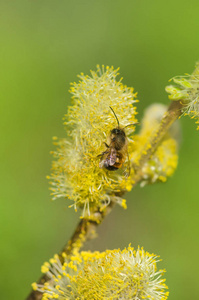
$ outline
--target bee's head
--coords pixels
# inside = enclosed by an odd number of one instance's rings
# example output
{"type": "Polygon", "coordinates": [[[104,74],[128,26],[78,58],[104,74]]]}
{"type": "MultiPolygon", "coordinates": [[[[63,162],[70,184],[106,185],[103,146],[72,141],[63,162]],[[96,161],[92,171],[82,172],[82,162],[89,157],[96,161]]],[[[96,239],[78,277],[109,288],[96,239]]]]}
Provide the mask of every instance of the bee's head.
{"type": "Polygon", "coordinates": [[[113,128],[115,129],[111,130],[111,135],[122,136],[126,137],[124,136],[126,136],[124,130],[119,128],[113,128]]]}
{"type": "Polygon", "coordinates": [[[124,130],[120,128],[113,128],[115,129],[111,130],[110,139],[110,141],[115,144],[113,144],[116,150],[121,150],[125,143],[126,139],[126,135],[124,130]]]}

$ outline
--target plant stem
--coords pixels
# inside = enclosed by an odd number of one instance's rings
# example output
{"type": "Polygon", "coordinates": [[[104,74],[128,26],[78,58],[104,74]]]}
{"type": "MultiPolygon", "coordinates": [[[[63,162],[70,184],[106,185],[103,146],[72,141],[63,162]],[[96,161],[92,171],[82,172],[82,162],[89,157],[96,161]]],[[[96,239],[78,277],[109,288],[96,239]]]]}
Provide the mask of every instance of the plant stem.
{"type": "Polygon", "coordinates": [[[142,172],[142,168],[144,165],[153,154],[154,153],[171,126],[181,115],[182,113],[182,109],[183,105],[182,105],[180,100],[178,101],[173,101],[168,108],[168,109],[163,116],[161,121],[157,129],[149,139],[147,143],[145,145],[141,152],[135,160],[132,165],[133,170],[134,168],[134,173],[135,173],[132,179],[133,185],[134,186],[138,183],[139,183],[143,176],[142,172]]]}
{"type": "MultiPolygon", "coordinates": [[[[73,255],[75,252],[80,250],[83,246],[83,245],[86,241],[95,237],[96,231],[98,226],[103,220],[107,214],[111,211],[114,204],[112,201],[106,208],[105,210],[101,211],[99,210],[92,215],[92,219],[84,218],[81,219],[78,224],[71,238],[63,248],[59,255],[60,262],[63,263],[63,253],[69,256],[73,255]]],[[[26,300],[41,300],[43,295],[42,293],[38,291],[32,290],[28,297],[27,296],[26,300]]],[[[49,280],[49,278],[45,275],[38,280],[38,284],[43,284],[49,280]]]]}

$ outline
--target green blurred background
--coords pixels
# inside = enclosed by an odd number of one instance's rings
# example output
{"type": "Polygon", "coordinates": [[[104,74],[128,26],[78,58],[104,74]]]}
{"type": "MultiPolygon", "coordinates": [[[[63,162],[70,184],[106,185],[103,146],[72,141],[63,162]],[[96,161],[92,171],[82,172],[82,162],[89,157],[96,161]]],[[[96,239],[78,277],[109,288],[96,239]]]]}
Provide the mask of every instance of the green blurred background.
{"type": "MultiPolygon", "coordinates": [[[[71,235],[78,221],[79,215],[67,207],[68,202],[64,199],[51,202],[48,183],[45,177],[50,171],[52,157],[48,153],[53,149],[51,136],[65,137],[65,133],[62,124],[62,118],[70,102],[69,83],[76,80],[76,75],[82,72],[86,74],[98,64],[112,65],[119,68],[124,83],[135,88],[139,99],[138,109],[140,118],[148,105],[154,102],[169,103],[164,89],[171,77],[192,72],[195,63],[199,58],[199,0],[182,1],[128,0],[77,1],[73,0],[14,1],[0,0],[0,99],[1,115],[0,119],[1,133],[1,210],[0,217],[1,247],[0,266],[1,270],[0,291],[1,299],[10,300],[25,299],[30,289],[30,284],[40,276],[40,265],[54,254],[59,251],[71,235]]],[[[87,249],[98,250],[110,249],[127,246],[131,242],[134,247],[144,246],[145,250],[159,254],[163,260],[158,266],[167,270],[166,277],[170,292],[170,300],[198,299],[199,290],[198,281],[198,223],[198,200],[199,134],[193,121],[186,117],[182,119],[183,137],[178,168],[174,176],[165,183],[143,188],[137,187],[127,197],[128,211],[117,206],[99,229],[99,237],[86,245],[87,249]]]]}

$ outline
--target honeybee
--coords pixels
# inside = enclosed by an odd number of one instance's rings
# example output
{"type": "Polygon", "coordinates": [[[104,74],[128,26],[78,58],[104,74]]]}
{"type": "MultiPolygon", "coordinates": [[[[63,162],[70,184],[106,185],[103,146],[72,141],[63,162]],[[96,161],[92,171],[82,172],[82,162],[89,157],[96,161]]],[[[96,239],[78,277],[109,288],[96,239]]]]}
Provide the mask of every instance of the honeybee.
{"type": "Polygon", "coordinates": [[[109,138],[110,144],[109,142],[109,146],[106,142],[105,145],[107,148],[107,150],[103,152],[99,155],[101,158],[99,165],[100,168],[106,168],[107,170],[114,171],[122,167],[126,159],[126,157],[128,157],[129,167],[129,172],[128,172],[130,175],[130,165],[128,153],[128,141],[124,129],[128,126],[133,125],[135,124],[130,124],[126,126],[123,128],[120,127],[119,121],[112,107],[110,107],[117,121],[118,126],[115,128],[111,130],[109,138]]]}

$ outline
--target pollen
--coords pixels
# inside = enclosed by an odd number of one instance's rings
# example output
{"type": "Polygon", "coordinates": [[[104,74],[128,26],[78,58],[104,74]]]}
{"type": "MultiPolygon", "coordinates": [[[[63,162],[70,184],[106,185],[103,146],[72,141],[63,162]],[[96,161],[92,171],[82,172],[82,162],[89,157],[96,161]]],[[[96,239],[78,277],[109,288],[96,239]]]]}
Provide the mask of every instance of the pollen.
{"type": "MultiPolygon", "coordinates": [[[[54,160],[52,166],[52,173],[49,177],[51,186],[51,193],[53,200],[63,197],[72,202],[69,206],[73,206],[76,211],[78,207],[82,209],[82,216],[90,216],[97,207],[103,210],[111,201],[116,202],[125,207],[121,197],[115,197],[114,190],[118,189],[118,177],[109,171],[99,167],[100,155],[106,149],[105,144],[110,133],[113,128],[117,127],[117,123],[110,108],[111,107],[117,115],[122,127],[131,124],[136,123],[136,109],[135,104],[137,101],[133,88],[129,88],[122,83],[121,79],[117,82],[118,70],[111,67],[97,66],[97,71],[91,71],[91,76],[80,74],[78,83],[71,83],[70,93],[72,94],[72,103],[64,117],[64,121],[67,137],[62,139],[53,138],[57,150],[53,152],[54,160]]],[[[126,132],[127,138],[133,135],[135,129],[134,126],[129,126],[126,132]]]]}
{"type": "Polygon", "coordinates": [[[118,249],[114,250],[107,250],[104,252],[82,252],[73,257],[72,264],[69,259],[65,258],[65,262],[67,267],[65,272],[60,268],[61,262],[52,262],[48,276],[51,280],[49,285],[42,285],[34,283],[33,287],[44,294],[42,300],[49,299],[69,300],[78,299],[98,300],[111,299],[127,299],[132,300],[145,299],[166,300],[168,297],[168,293],[164,278],[162,278],[166,270],[157,270],[157,264],[160,260],[158,256],[149,253],[140,248],[136,250],[130,246],[122,250],[118,249]],[[78,262],[81,257],[81,263],[78,262]]]}

